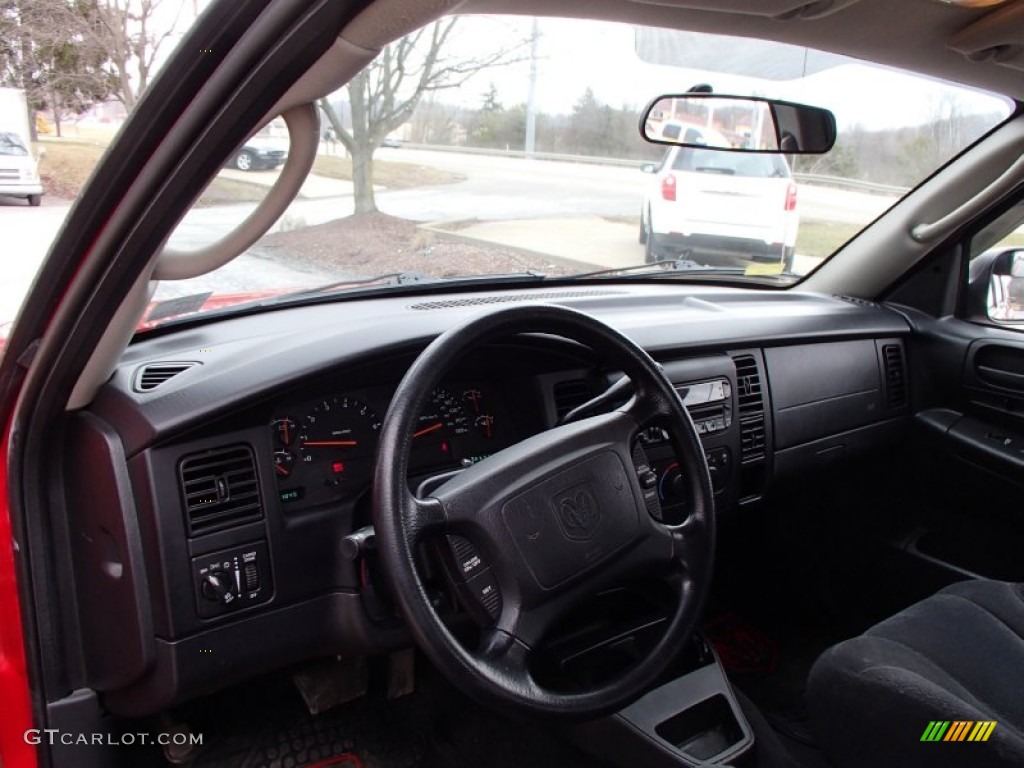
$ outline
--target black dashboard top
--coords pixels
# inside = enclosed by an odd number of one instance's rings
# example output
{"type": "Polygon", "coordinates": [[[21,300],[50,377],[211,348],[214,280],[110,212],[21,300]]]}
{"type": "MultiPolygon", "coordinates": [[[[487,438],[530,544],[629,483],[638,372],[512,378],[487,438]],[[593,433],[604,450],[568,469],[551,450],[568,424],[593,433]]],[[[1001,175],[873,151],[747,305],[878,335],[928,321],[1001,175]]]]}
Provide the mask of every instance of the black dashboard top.
{"type": "Polygon", "coordinates": [[[465,319],[515,301],[553,301],[591,314],[631,337],[659,360],[703,352],[859,337],[902,335],[910,328],[898,312],[870,303],[808,293],[693,286],[612,283],[595,287],[511,290],[412,298],[408,296],[344,301],[332,304],[274,310],[189,328],[138,340],[125,353],[109,384],[103,389],[90,409],[117,427],[129,457],[155,442],[186,432],[256,400],[278,397],[282,390],[333,371],[387,358],[411,360],[413,355],[444,330],[465,319]],[[142,365],[166,361],[188,361],[199,363],[152,391],[143,394],[134,389],[135,374],[142,365]]]}

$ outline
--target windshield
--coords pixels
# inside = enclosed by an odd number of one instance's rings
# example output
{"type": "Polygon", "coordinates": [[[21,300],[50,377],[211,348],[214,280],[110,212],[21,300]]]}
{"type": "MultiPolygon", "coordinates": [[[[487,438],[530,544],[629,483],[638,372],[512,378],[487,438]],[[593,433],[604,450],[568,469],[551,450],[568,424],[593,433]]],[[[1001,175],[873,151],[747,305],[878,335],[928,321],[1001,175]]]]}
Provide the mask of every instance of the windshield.
{"type": "MultiPolygon", "coordinates": [[[[441,20],[438,34],[422,34],[392,46],[347,86],[319,103],[322,124],[319,154],[299,197],[266,236],[229,265],[202,277],[158,285],[152,322],[247,301],[330,285],[335,292],[393,289],[414,280],[519,275],[535,281],[630,267],[628,279],[717,280],[780,287],[795,284],[927,176],[1009,115],[1012,104],[1004,98],[846,59],[765,42],[763,57],[804,63],[778,80],[750,75],[768,71],[747,48],[748,41],[708,36],[706,47],[659,44],[657,58],[643,50],[652,30],[592,21],[472,16],[441,20]],[[702,149],[681,149],[649,144],[640,137],[639,121],[646,104],[662,94],[682,92],[701,83],[719,93],[777,98],[831,109],[840,131],[834,150],[821,156],[758,155],[702,149]],[[686,269],[657,269],[663,263],[685,263],[686,269]],[[691,59],[706,49],[701,69],[691,59]],[[734,61],[728,51],[749,52],[734,61]]],[[[173,235],[169,246],[188,249],[214,242],[249,213],[276,178],[287,157],[287,142],[277,124],[237,149],[173,235]]],[[[753,129],[683,112],[664,116],[663,135],[721,136],[739,148],[753,129]]]]}
{"type": "Polygon", "coordinates": [[[27,156],[29,153],[16,134],[4,132],[0,132],[0,155],[15,156],[27,156]]]}

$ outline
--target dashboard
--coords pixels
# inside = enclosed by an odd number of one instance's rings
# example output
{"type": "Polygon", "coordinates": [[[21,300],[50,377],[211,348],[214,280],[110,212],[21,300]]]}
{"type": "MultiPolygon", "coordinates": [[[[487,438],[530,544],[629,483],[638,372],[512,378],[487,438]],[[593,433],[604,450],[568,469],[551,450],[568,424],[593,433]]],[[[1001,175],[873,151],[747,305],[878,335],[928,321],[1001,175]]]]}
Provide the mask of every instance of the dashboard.
{"type": "MultiPolygon", "coordinates": [[[[910,327],[901,314],[881,306],[819,295],[660,285],[617,285],[602,288],[460,295],[443,300],[393,297],[278,310],[152,334],[128,348],[117,371],[91,406],[71,419],[68,444],[74,458],[69,515],[75,534],[92,543],[73,552],[87,685],[104,692],[105,703],[113,712],[148,713],[291,662],[340,653],[373,653],[409,645],[410,636],[389,602],[387,579],[372,551],[371,502],[378,437],[394,391],[416,356],[439,333],[497,303],[551,300],[595,316],[633,338],[662,365],[690,413],[707,457],[718,518],[738,516],[782,480],[871,451],[905,428],[909,414],[904,343],[910,327]]],[[[432,393],[409,437],[411,488],[421,488],[555,425],[565,414],[607,389],[621,374],[576,341],[536,335],[492,339],[431,381],[432,393]]],[[[662,429],[653,424],[640,432],[633,454],[637,470],[652,471],[658,510],[669,523],[684,520],[686,478],[662,429]]],[[[435,562],[439,573],[449,568],[472,567],[475,552],[451,540],[435,562]]],[[[437,604],[457,620],[475,607],[438,588],[437,604]]]]}

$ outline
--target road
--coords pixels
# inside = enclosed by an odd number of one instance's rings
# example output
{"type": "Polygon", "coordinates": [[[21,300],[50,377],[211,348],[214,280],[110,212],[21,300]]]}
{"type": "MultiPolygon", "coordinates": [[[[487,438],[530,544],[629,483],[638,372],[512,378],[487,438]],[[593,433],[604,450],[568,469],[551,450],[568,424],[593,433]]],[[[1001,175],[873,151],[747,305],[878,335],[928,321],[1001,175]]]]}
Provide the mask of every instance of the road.
{"type": "MultiPolygon", "coordinates": [[[[378,192],[378,204],[383,212],[423,222],[437,222],[462,220],[497,221],[523,219],[591,218],[634,220],[638,215],[644,187],[651,179],[633,168],[408,149],[379,149],[377,158],[435,167],[461,174],[466,180],[439,188],[420,188],[378,192]]],[[[68,210],[68,204],[44,198],[44,205],[35,209],[14,198],[0,198],[0,224],[7,256],[0,293],[0,322],[13,318],[68,210]]],[[[893,199],[882,196],[802,185],[799,193],[801,217],[853,224],[866,224],[890,205],[893,199]]],[[[214,290],[277,288],[283,285],[311,285],[323,281],[324,275],[314,270],[302,271],[248,253],[207,281],[214,290]]],[[[311,197],[294,202],[276,227],[308,226],[352,214],[351,186],[345,182],[319,179],[305,187],[311,197]]],[[[188,249],[209,243],[231,230],[253,209],[252,203],[195,208],[172,235],[171,246],[188,249]]],[[[620,224],[613,243],[600,240],[607,246],[630,243],[629,261],[636,250],[632,224],[620,224]]],[[[193,289],[187,285],[165,285],[160,295],[178,295],[193,289]]],[[[246,175],[246,180],[273,183],[274,171],[246,175]]],[[[581,245],[581,261],[589,250],[581,245]]]]}

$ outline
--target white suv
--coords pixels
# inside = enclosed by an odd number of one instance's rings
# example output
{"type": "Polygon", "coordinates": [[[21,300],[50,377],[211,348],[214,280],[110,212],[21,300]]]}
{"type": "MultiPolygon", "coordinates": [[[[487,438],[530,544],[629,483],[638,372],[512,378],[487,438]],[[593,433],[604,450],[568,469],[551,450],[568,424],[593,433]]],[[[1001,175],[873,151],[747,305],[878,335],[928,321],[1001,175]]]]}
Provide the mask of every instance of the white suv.
{"type": "Polygon", "coordinates": [[[660,164],[645,164],[641,169],[653,176],[647,187],[641,213],[640,242],[645,245],[646,262],[677,256],[698,260],[711,256],[781,264],[786,271],[791,270],[799,221],[796,186],[785,158],[776,154],[750,154],[701,148],[671,147],[660,164]]]}
{"type": "Polygon", "coordinates": [[[21,139],[14,132],[0,132],[0,195],[25,197],[33,207],[40,205],[43,189],[38,173],[36,162],[21,139]]]}

